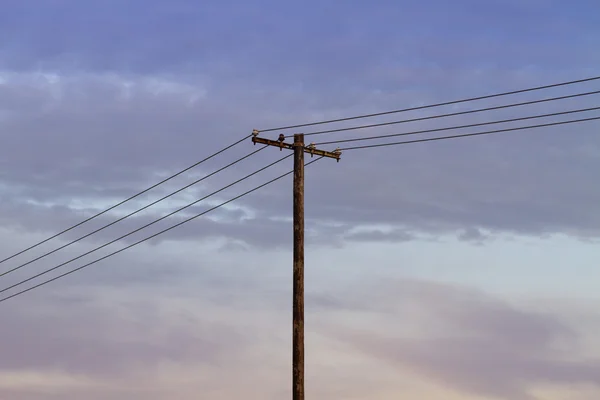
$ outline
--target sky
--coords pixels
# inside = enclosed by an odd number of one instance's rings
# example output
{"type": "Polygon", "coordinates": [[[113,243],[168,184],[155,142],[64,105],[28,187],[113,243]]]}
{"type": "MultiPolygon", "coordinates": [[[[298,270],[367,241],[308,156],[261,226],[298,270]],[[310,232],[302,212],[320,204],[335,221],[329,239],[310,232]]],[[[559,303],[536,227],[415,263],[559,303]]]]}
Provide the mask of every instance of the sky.
{"type": "MultiPolygon", "coordinates": [[[[411,107],[600,75],[600,5],[597,1],[517,0],[330,1],[152,0],[1,0],[0,21],[0,260],[59,232],[260,129],[411,107]]],[[[391,400],[400,398],[482,400],[591,400],[600,397],[600,308],[598,304],[600,217],[600,146],[598,121],[487,136],[344,152],[339,163],[326,158],[306,168],[306,398],[391,400]]],[[[291,396],[292,181],[290,176],[154,239],[42,287],[0,303],[0,400],[137,399],[279,399],[291,396]]],[[[2,289],[88,251],[218,189],[286,155],[270,147],[170,199],[0,279],[2,289]]],[[[0,274],[72,241],[257,149],[249,140],[125,205],[0,265],[0,274]]],[[[414,123],[315,136],[322,141],[436,128],[581,108],[600,106],[598,94],[547,103],[414,123]]],[[[99,258],[291,170],[290,158],[179,214],[19,287],[24,288],[99,258]]],[[[335,127],[413,118],[600,89],[600,80],[534,93],[344,123],[335,127]]],[[[598,116],[598,110],[550,120],[598,116]]],[[[325,127],[303,127],[304,134],[325,127]]],[[[261,135],[275,139],[277,131],[261,135]]]]}

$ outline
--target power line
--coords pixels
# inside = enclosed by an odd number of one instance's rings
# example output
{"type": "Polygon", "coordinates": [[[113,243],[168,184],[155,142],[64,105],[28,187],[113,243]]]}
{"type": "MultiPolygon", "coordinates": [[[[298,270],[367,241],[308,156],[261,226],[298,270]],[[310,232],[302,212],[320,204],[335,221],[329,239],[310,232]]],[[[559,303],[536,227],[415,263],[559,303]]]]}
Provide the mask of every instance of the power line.
{"type": "Polygon", "coordinates": [[[393,134],[389,134],[365,137],[350,139],[346,139],[322,142],[315,143],[315,145],[323,145],[344,143],[378,139],[394,137],[405,136],[451,130],[467,128],[504,123],[520,121],[562,115],[591,111],[600,109],[600,106],[590,108],[573,110],[523,117],[485,122],[439,128],[414,131],[393,134]]]}
{"type": "MultiPolygon", "coordinates": [[[[600,90],[597,91],[587,92],[563,96],[510,104],[463,111],[416,118],[381,123],[342,128],[305,133],[304,135],[308,136],[347,131],[363,129],[377,127],[393,125],[411,122],[430,120],[453,116],[463,115],[481,112],[490,111],[509,108],[540,103],[579,97],[596,94],[600,94],[600,90]]],[[[290,137],[289,135],[284,137],[290,137]]]]}
{"type": "Polygon", "coordinates": [[[0,264],[5,262],[39,246],[90,221],[145,193],[186,172],[213,158],[218,155],[228,150],[252,136],[251,134],[222,149],[186,168],[170,176],[142,191],[110,207],[105,210],[94,215],[64,230],[12,255],[4,259],[0,260],[0,264]]]}
{"type": "Polygon", "coordinates": [[[110,223],[70,242],[16,267],[0,274],[0,278],[8,274],[18,270],[39,260],[95,234],[146,209],[190,187],[195,185],[240,162],[248,158],[265,149],[268,146],[264,146],[254,151],[243,157],[238,159],[219,169],[163,197],[110,223]]]}
{"type": "Polygon", "coordinates": [[[0,290],[0,294],[15,287],[32,280],[38,277],[46,274],[83,257],[123,239],[148,227],[188,208],[218,193],[259,173],[292,156],[294,154],[289,154],[249,174],[226,186],[203,197],[160,218],[115,239],[78,256],[31,277],[23,280],[8,287],[0,290]]]}
{"type": "Polygon", "coordinates": [[[325,124],[360,119],[411,111],[456,104],[510,95],[540,90],[592,81],[600,79],[600,76],[597,76],[588,78],[541,86],[488,95],[475,97],[427,105],[407,108],[383,112],[348,117],[294,125],[259,130],[259,132],[266,132],[291,129],[303,127],[320,125],[325,124]]]}
{"type": "MultiPolygon", "coordinates": [[[[1,299],[0,298],[0,303],[40,287],[90,266],[115,255],[156,237],[195,219],[243,197],[253,192],[277,181],[292,173],[292,170],[269,181],[243,193],[229,200],[219,204],[209,209],[176,224],[159,232],[145,238],[107,255],[67,272],[16,293],[1,299]]],[[[318,161],[324,157],[320,157],[305,164],[307,166],[318,161]]],[[[283,158],[280,161],[292,155],[292,154],[283,158]]]]}
{"type": "Polygon", "coordinates": [[[441,140],[458,138],[491,134],[495,133],[513,131],[529,129],[552,126],[574,123],[596,120],[600,120],[600,116],[598,117],[594,117],[582,119],[557,122],[544,124],[502,129],[490,131],[472,133],[423,139],[419,139],[408,141],[386,143],[351,147],[339,149],[343,151],[361,149],[390,146],[423,142],[427,142],[441,140]]]}

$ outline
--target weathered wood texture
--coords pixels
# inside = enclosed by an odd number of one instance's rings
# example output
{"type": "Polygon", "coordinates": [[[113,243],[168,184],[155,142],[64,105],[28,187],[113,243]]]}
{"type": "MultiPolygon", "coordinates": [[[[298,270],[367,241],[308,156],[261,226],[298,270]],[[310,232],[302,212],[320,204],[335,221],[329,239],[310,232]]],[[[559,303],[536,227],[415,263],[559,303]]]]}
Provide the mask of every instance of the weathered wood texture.
{"type": "Polygon", "coordinates": [[[304,134],[298,134],[294,136],[294,158],[293,191],[293,239],[294,243],[293,248],[293,361],[293,373],[292,380],[293,400],[304,400],[304,134]]]}

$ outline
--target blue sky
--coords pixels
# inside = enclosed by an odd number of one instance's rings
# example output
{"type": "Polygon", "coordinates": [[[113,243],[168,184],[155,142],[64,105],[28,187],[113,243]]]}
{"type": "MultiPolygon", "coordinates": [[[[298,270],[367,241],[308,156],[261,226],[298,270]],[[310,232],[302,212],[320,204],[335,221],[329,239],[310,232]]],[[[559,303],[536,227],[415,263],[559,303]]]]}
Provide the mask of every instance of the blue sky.
{"type": "MultiPolygon", "coordinates": [[[[0,76],[0,258],[4,258],[138,191],[249,134],[251,130],[414,106],[600,75],[600,5],[593,1],[524,0],[394,2],[307,1],[300,3],[265,1],[170,1],[4,0],[0,18],[0,76]]],[[[307,386],[310,397],[329,398],[515,400],[596,399],[600,393],[600,310],[597,305],[600,222],[600,143],[597,122],[479,138],[347,152],[340,163],[322,161],[306,169],[307,386]]],[[[153,241],[0,305],[0,397],[15,399],[123,399],[220,398],[278,399],[289,394],[291,303],[291,180],[267,188],[153,241]]],[[[85,252],[281,157],[281,152],[268,149],[164,203],[0,280],[1,288],[85,252]]],[[[78,237],[256,149],[247,142],[128,205],[0,266],[0,273],[78,237]]],[[[558,102],[411,124],[409,129],[426,129],[600,105],[597,95],[558,102]]],[[[600,89],[597,81],[568,88],[367,120],[381,122],[600,89]]],[[[211,205],[234,196],[291,168],[291,160],[218,195],[211,205]]],[[[400,132],[405,126],[323,135],[323,140],[400,132]]],[[[120,248],[120,243],[70,264],[71,269],[120,248]]],[[[168,221],[126,240],[125,245],[172,224],[168,221]]]]}

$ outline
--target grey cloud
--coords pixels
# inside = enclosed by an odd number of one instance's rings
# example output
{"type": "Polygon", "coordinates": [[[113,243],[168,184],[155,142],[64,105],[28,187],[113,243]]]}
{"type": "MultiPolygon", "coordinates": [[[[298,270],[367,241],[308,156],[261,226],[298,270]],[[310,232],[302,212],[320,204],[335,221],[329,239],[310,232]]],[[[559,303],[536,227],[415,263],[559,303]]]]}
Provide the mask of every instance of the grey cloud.
{"type": "Polygon", "coordinates": [[[375,357],[385,360],[391,365],[412,370],[456,390],[501,399],[535,399],[529,391],[538,384],[566,385],[588,384],[600,386],[600,360],[579,356],[559,350],[565,346],[571,349],[577,346],[577,334],[556,316],[523,310],[488,295],[470,289],[420,281],[401,280],[378,285],[378,292],[359,292],[346,299],[336,297],[317,302],[322,309],[358,308],[370,313],[381,313],[390,321],[402,321],[401,326],[419,323],[420,337],[411,338],[388,328],[385,335],[368,328],[339,331],[331,327],[330,334],[375,357]],[[428,317],[412,321],[415,308],[428,317]]]}
{"type": "MultiPolygon", "coordinates": [[[[155,256],[125,255],[103,268],[93,268],[83,276],[75,277],[52,290],[48,288],[5,305],[0,311],[3,321],[9,321],[9,328],[0,332],[1,343],[28,343],[28,349],[20,346],[3,351],[8,368],[59,365],[70,371],[110,377],[141,359],[148,365],[167,360],[208,362],[216,366],[229,352],[239,352],[246,343],[262,336],[259,331],[243,332],[232,326],[210,323],[211,316],[201,313],[192,315],[179,308],[162,324],[158,323],[163,315],[153,304],[174,295],[200,297],[217,310],[219,305],[246,314],[260,310],[279,317],[287,315],[289,294],[282,283],[280,273],[272,271],[258,260],[248,262],[248,267],[240,268],[238,262],[230,268],[226,259],[183,256],[186,261],[168,255],[172,250],[155,256]],[[132,294],[125,297],[109,298],[110,309],[95,304],[92,290],[110,287],[132,294]],[[139,333],[150,340],[139,340],[134,347],[123,339],[139,333]],[[141,302],[139,288],[144,288],[147,299],[141,302]],[[19,363],[10,360],[18,353],[19,363]],[[277,274],[277,282],[271,280],[277,274]]],[[[529,399],[526,394],[533,385],[550,382],[558,385],[599,384],[599,362],[570,351],[577,346],[578,333],[554,315],[528,311],[472,289],[423,281],[401,280],[361,282],[361,288],[334,286],[324,292],[308,290],[306,302],[313,319],[311,330],[347,344],[362,354],[378,358],[394,366],[411,369],[419,375],[436,381],[455,390],[499,398],[529,399]],[[403,329],[417,327],[421,335],[413,337],[400,333],[403,329]],[[374,316],[386,321],[385,327],[380,326],[374,316]],[[365,325],[359,316],[367,318],[372,323],[365,325]],[[344,320],[350,312],[352,319],[344,320]],[[352,321],[360,325],[359,331],[352,321]]],[[[255,329],[263,329],[264,316],[255,320],[255,329]]]]}
{"type": "Polygon", "coordinates": [[[127,304],[127,313],[120,312],[117,304],[111,309],[91,303],[72,301],[57,303],[53,301],[54,307],[42,307],[28,308],[29,301],[18,300],[7,307],[3,306],[0,312],[3,322],[0,347],[3,355],[0,365],[1,370],[46,370],[56,368],[75,374],[117,377],[136,364],[171,360],[181,362],[188,360],[201,361],[212,364],[217,363],[223,354],[242,344],[242,337],[234,328],[202,321],[195,315],[182,315],[174,321],[161,321],[159,310],[146,303],[142,305],[127,304]]]}
{"type": "MultiPolygon", "coordinates": [[[[270,275],[264,261],[257,266],[249,259],[245,269],[227,257],[209,256],[201,252],[181,254],[166,245],[159,254],[128,253],[107,263],[12,300],[0,305],[0,317],[3,322],[0,331],[0,373],[38,372],[40,376],[59,371],[76,379],[87,378],[101,385],[82,389],[78,387],[54,388],[66,399],[83,395],[87,398],[128,398],[142,396],[153,399],[163,399],[191,395],[180,384],[179,378],[166,372],[159,377],[169,383],[151,381],[163,365],[188,366],[200,371],[194,380],[201,389],[224,392],[230,389],[232,380],[241,383],[245,375],[236,370],[240,364],[247,362],[253,346],[262,346],[273,333],[263,331],[273,325],[271,319],[284,315],[282,301],[274,301],[264,287],[270,275]],[[203,375],[216,376],[212,382],[203,375]]],[[[0,387],[0,397],[26,399],[53,398],[53,391],[48,391],[32,382],[31,387],[9,390],[0,387]]],[[[264,379],[263,372],[270,367],[264,363],[258,378],[264,379]]],[[[282,323],[274,326],[288,326],[282,323]]]]}
{"type": "MultiPolygon", "coordinates": [[[[33,296],[39,304],[53,304],[57,299],[78,290],[86,296],[88,288],[93,291],[106,287],[136,293],[141,290],[152,298],[187,296],[194,299],[199,296],[204,300],[208,299],[215,304],[231,304],[241,297],[263,292],[263,286],[280,273],[280,257],[288,258],[284,252],[254,252],[241,254],[237,251],[223,251],[223,246],[240,243],[231,239],[215,240],[215,236],[207,236],[213,240],[206,243],[197,239],[207,237],[205,232],[193,236],[193,241],[174,240],[165,235],[168,240],[142,245],[103,260],[47,285],[1,304],[10,304],[33,296]],[[240,255],[245,261],[240,265],[240,255]]],[[[69,247],[0,278],[0,290],[78,256],[103,243],[94,241],[69,247]]],[[[1,294],[1,298],[91,262],[123,247],[123,242],[94,252],[24,284],[1,294]]],[[[0,259],[22,250],[43,237],[41,233],[34,237],[28,232],[17,232],[3,228],[0,232],[0,259]]],[[[60,242],[52,241],[0,265],[0,273],[22,264],[55,248],[60,242]]],[[[260,242],[261,238],[256,238],[257,245],[276,249],[277,243],[260,242]]],[[[186,240],[192,236],[183,236],[186,240]]],[[[186,234],[194,235],[193,231],[186,234]]]]}
{"type": "MultiPolygon", "coordinates": [[[[242,211],[220,209],[186,222],[190,218],[210,210],[213,206],[189,207],[188,212],[181,212],[131,234],[133,232],[165,216],[180,207],[155,212],[146,212],[130,217],[104,229],[80,241],[88,246],[97,247],[130,233],[130,235],[117,242],[123,245],[130,245],[181,223],[185,223],[147,241],[152,245],[157,245],[165,241],[185,241],[203,239],[222,239],[246,244],[255,248],[270,249],[289,248],[292,237],[292,225],[286,220],[274,220],[266,217],[250,218],[242,211]]],[[[20,232],[35,232],[48,237],[53,234],[76,224],[99,211],[95,209],[90,212],[76,212],[66,207],[55,206],[50,208],[28,205],[0,205],[0,220],[6,228],[10,228],[20,232]]],[[[344,225],[332,226],[323,225],[319,220],[308,218],[305,223],[307,228],[306,245],[335,245],[344,239],[353,240],[368,239],[362,234],[347,234],[349,227],[344,225]]],[[[121,216],[108,214],[99,217],[62,235],[62,242],[54,241],[55,248],[81,238],[116,221],[121,216]]],[[[386,240],[411,239],[407,234],[399,233],[384,234],[386,240]]],[[[113,251],[121,247],[115,243],[108,248],[113,251]]],[[[77,248],[74,244],[66,248],[77,248]]]]}
{"type": "Polygon", "coordinates": [[[478,243],[481,243],[487,239],[488,237],[487,235],[483,233],[478,229],[474,227],[470,227],[466,229],[459,235],[460,240],[470,241],[478,243]]]}
{"type": "Polygon", "coordinates": [[[395,229],[390,232],[386,232],[382,230],[370,230],[359,232],[355,232],[345,235],[344,238],[346,240],[364,242],[380,242],[382,241],[399,242],[409,241],[414,239],[414,236],[407,232],[400,230],[395,229]]]}
{"type": "MultiPolygon", "coordinates": [[[[593,73],[597,53],[591,43],[568,47],[577,54],[566,67],[547,63],[543,53],[532,55],[531,62],[505,66],[453,61],[443,55],[453,46],[427,46],[414,57],[402,57],[412,47],[403,42],[396,53],[372,45],[373,39],[399,40],[382,24],[366,32],[347,22],[338,23],[350,35],[329,35],[336,30],[327,24],[305,33],[299,20],[284,23],[272,15],[304,14],[303,9],[246,5],[233,8],[212,2],[200,10],[187,1],[177,2],[177,7],[151,3],[134,19],[116,11],[142,4],[67,2],[43,12],[47,5],[34,12],[14,1],[7,5],[7,15],[18,14],[22,24],[8,23],[1,29],[27,44],[22,53],[46,51],[39,70],[57,72],[58,81],[7,64],[0,90],[3,146],[0,150],[0,190],[14,200],[32,199],[63,204],[73,197],[88,204],[97,199],[112,203],[150,185],[169,172],[179,170],[257,128],[384,110],[557,81],[593,73]],[[240,21],[250,16],[269,23],[246,35],[218,23],[213,44],[202,42],[211,57],[202,57],[179,47],[182,37],[211,26],[197,23],[225,13],[228,20],[240,21]],[[45,63],[70,52],[84,64],[70,68],[51,68],[45,63]],[[75,15],[84,15],[86,35],[67,34],[55,24],[83,30],[75,15]],[[272,44],[281,38],[270,30],[285,27],[286,47],[272,44]],[[193,65],[198,73],[182,73],[177,64],[193,65]],[[37,24],[28,37],[21,32],[35,20],[37,24]],[[130,66],[102,64],[98,57],[110,64],[121,58],[130,66]],[[316,35],[320,36],[311,46],[305,34],[316,35]],[[180,23],[172,23],[176,15],[187,17],[180,23]],[[114,41],[128,29],[127,39],[114,41]],[[123,59],[124,52],[140,60],[123,59]],[[256,63],[257,57],[266,60],[267,66],[256,63]],[[41,45],[56,34],[50,46],[41,45]],[[290,38],[305,44],[293,46],[290,38]],[[128,94],[122,83],[131,84],[128,94]],[[233,40],[242,36],[248,43],[233,40]],[[163,30],[155,30],[159,20],[163,30]]],[[[598,236],[600,195],[594,171],[599,168],[598,143],[594,123],[527,133],[345,153],[339,166],[320,162],[307,171],[307,216],[355,225],[389,223],[399,230],[455,234],[476,228],[491,232],[504,231],[535,235],[560,232],[588,238],[598,236]]],[[[288,216],[290,196],[281,187],[261,191],[242,201],[263,215],[288,216]]],[[[271,148],[201,185],[204,191],[214,188],[283,154],[271,148]]],[[[498,118],[594,104],[594,97],[579,100],[495,113],[498,118]]],[[[462,118],[367,131],[385,133],[480,121],[489,117],[462,118]]],[[[493,51],[495,60],[501,49],[483,44],[475,38],[464,39],[467,31],[448,33],[448,38],[466,48],[493,51]]],[[[204,173],[256,148],[247,142],[198,169],[204,173]]],[[[392,18],[387,8],[348,7],[344,13],[369,19],[392,18]]],[[[450,8],[447,12],[464,17],[465,10],[450,8]]],[[[428,33],[423,31],[416,42],[427,41],[428,33]]],[[[357,131],[342,137],[356,137],[367,133],[357,131]]],[[[315,20],[323,24],[327,19],[314,13],[315,20]]],[[[189,176],[172,182],[171,188],[185,181],[189,176]]],[[[326,135],[314,139],[338,138],[343,135],[326,135]]],[[[433,112],[413,113],[406,117],[429,115],[433,112]]],[[[324,16],[335,11],[322,5],[324,16]]],[[[277,171],[287,170],[291,163],[283,163],[277,171]]],[[[568,92],[563,88],[550,92],[557,95],[568,92]]],[[[409,12],[417,15],[423,11],[417,7],[409,12]]],[[[579,24],[580,33],[590,28],[579,24]]],[[[531,93],[517,100],[533,98],[531,93]]]]}
{"type": "MultiPolygon", "coordinates": [[[[593,124],[573,127],[569,136],[558,129],[444,143],[434,143],[345,154],[339,164],[323,160],[307,169],[306,196],[307,217],[355,226],[378,223],[395,224],[398,230],[452,233],[478,228],[491,232],[503,231],[536,235],[560,232],[589,238],[597,236],[600,229],[599,211],[600,193],[595,185],[599,144],[593,132],[593,124]]],[[[159,177],[186,166],[235,139],[257,121],[250,114],[262,115],[260,109],[268,109],[268,104],[242,106],[232,101],[230,107],[224,108],[225,94],[210,94],[195,107],[187,107],[187,93],[154,95],[139,79],[139,91],[133,99],[125,102],[114,102],[119,90],[115,83],[105,78],[81,76],[66,83],[67,97],[48,111],[35,110],[36,119],[18,112],[37,108],[20,108],[6,124],[5,144],[2,148],[2,180],[7,203],[31,199],[62,204],[73,198],[85,203],[95,201],[110,205],[158,181],[159,177]],[[74,95],[84,87],[86,96],[74,95]],[[231,133],[225,134],[227,125],[232,125],[231,133]],[[168,131],[178,132],[174,138],[168,131]],[[212,132],[224,132],[213,137],[212,132]]],[[[241,201],[261,217],[290,215],[291,199],[287,180],[253,194],[241,201]]],[[[274,149],[269,149],[199,185],[191,194],[204,194],[234,180],[283,155],[274,149]]],[[[202,168],[141,199],[149,199],[177,187],[257,148],[248,143],[240,145],[219,159],[211,160],[202,168]]],[[[290,162],[283,162],[267,172],[225,193],[238,193],[291,168],[290,162]]],[[[56,208],[44,218],[69,218],[67,210],[56,208]]],[[[47,92],[35,86],[34,96],[50,96],[47,92]]],[[[271,229],[270,241],[276,241],[280,235],[271,229]]],[[[399,105],[407,101],[402,93],[396,97],[399,105]]],[[[12,94],[5,99],[10,104],[17,95],[12,94]]],[[[42,218],[44,210],[38,209],[36,218],[42,218]]],[[[574,106],[589,104],[589,100],[577,102],[574,106]]],[[[306,109],[296,115],[311,113],[306,109]]]]}

